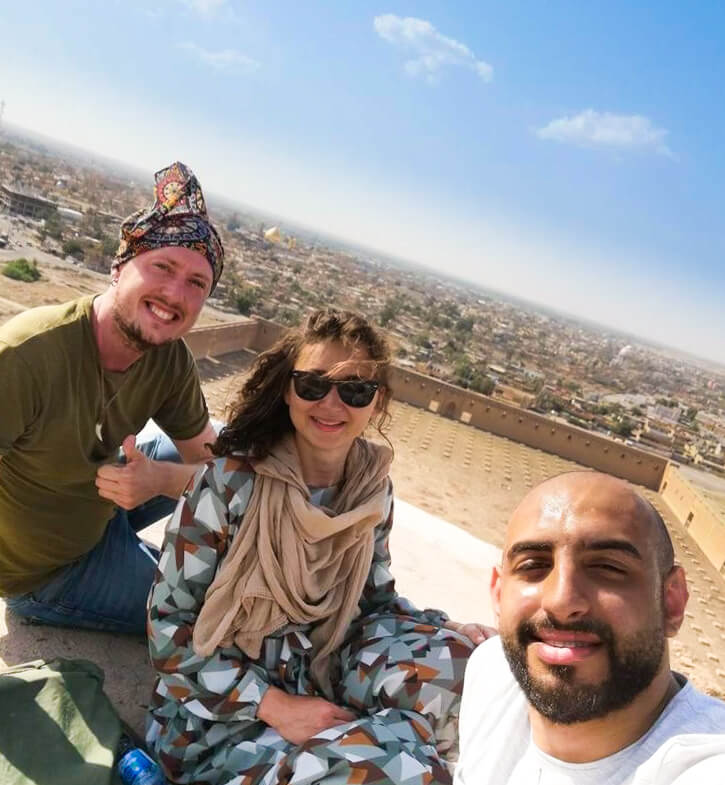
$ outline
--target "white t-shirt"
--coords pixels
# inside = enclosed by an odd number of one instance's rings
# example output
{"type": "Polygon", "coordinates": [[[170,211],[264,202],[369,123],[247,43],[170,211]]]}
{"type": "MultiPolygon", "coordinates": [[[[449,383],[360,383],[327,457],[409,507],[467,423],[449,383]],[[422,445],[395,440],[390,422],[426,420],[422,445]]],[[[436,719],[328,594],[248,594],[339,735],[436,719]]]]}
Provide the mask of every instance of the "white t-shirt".
{"type": "Polygon", "coordinates": [[[466,671],[460,720],[460,756],[453,785],[725,785],[725,703],[700,693],[687,680],[647,733],[631,745],[608,757],[588,763],[579,764],[565,763],[544,753],[533,743],[528,716],[528,704],[506,661],[499,638],[495,637],[480,645],[470,658],[466,671]]]}

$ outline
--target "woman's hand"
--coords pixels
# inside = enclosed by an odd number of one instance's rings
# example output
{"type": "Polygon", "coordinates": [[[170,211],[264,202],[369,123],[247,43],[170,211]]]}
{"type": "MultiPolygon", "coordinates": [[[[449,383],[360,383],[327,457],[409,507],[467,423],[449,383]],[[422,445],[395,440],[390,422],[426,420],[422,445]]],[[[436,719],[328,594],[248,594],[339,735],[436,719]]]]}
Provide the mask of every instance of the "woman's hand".
{"type": "Polygon", "coordinates": [[[320,697],[290,695],[275,687],[269,687],[258,706],[257,717],[276,730],[286,740],[296,745],[300,745],[323,730],[355,720],[355,714],[320,697]]]}
{"type": "Polygon", "coordinates": [[[464,635],[469,638],[474,645],[478,645],[487,639],[499,634],[496,628],[477,623],[460,623],[450,620],[444,624],[445,628],[450,629],[464,635]]]}

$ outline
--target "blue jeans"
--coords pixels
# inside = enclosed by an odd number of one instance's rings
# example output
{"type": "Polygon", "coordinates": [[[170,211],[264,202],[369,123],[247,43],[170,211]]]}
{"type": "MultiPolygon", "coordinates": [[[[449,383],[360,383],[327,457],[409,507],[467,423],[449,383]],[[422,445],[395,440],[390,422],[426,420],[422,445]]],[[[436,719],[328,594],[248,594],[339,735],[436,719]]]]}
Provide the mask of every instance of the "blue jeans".
{"type": "MultiPolygon", "coordinates": [[[[158,496],[129,511],[118,508],[108,524],[103,537],[92,550],[76,561],[59,570],[48,583],[32,592],[12,598],[5,598],[8,609],[35,622],[64,626],[129,633],[144,634],[146,625],[146,602],[155,573],[159,553],[157,549],[146,545],[136,533],[174,511],[178,499],[158,496]]],[[[150,420],[137,437],[136,446],[151,459],[180,462],[180,457],[172,441],[150,420]]]]}

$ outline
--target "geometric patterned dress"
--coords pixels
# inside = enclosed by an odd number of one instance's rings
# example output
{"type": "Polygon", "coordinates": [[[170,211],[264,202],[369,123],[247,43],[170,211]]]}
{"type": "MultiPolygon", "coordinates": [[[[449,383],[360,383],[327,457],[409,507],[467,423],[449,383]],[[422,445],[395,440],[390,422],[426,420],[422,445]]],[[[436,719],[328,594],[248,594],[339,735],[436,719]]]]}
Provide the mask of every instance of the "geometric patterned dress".
{"type": "MultiPolygon", "coordinates": [[[[392,522],[392,485],[385,519],[376,527],[374,554],[355,620],[351,622],[341,648],[330,657],[335,702],[356,714],[356,720],[321,732],[298,747],[256,717],[257,707],[270,684],[294,695],[320,695],[310,676],[310,625],[289,625],[265,638],[259,659],[251,660],[236,646],[216,650],[210,657],[197,657],[192,648],[193,628],[209,587],[241,522],[256,475],[238,459],[219,458],[198,472],[180,501],[168,527],[150,600],[148,633],[151,661],[157,672],[149,712],[146,737],[171,783],[215,785],[340,784],[449,785],[451,778],[447,761],[457,753],[457,723],[465,666],[473,646],[467,637],[441,627],[448,617],[437,610],[419,611],[395,591],[388,546],[392,522]]],[[[312,504],[328,506],[334,496],[334,489],[311,489],[312,504]]]]}

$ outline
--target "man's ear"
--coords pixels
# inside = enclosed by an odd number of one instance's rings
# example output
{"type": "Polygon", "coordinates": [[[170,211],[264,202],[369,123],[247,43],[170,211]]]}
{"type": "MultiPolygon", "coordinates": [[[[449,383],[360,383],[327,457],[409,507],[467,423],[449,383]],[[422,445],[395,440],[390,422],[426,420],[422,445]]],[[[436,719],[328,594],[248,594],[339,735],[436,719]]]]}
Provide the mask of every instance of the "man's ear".
{"type": "Polygon", "coordinates": [[[496,617],[496,622],[497,626],[500,626],[500,612],[501,590],[501,585],[502,577],[501,570],[498,566],[494,566],[492,570],[490,587],[490,591],[492,607],[496,617]]]}
{"type": "Polygon", "coordinates": [[[684,568],[675,564],[664,580],[663,591],[664,625],[664,632],[667,637],[674,637],[678,632],[683,622],[685,610],[689,596],[684,568]]]}

